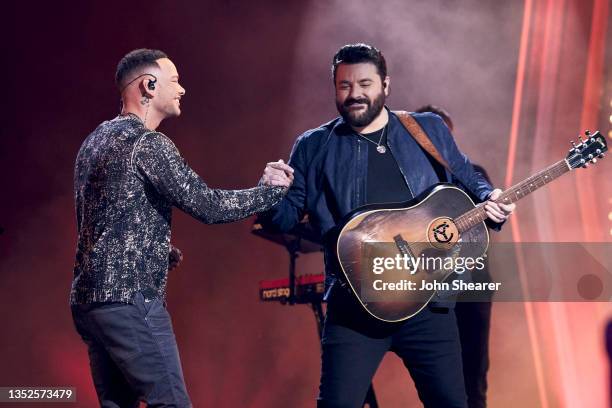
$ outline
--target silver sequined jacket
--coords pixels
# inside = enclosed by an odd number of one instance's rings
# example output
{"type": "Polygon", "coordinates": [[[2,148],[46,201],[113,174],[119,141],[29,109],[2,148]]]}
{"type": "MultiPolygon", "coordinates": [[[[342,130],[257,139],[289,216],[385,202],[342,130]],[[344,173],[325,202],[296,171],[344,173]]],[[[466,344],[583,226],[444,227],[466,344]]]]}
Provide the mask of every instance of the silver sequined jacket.
{"type": "Polygon", "coordinates": [[[283,188],[262,186],[244,190],[223,190],[209,188],[197,174],[188,166],[171,140],[163,134],[147,130],[136,116],[127,115],[104,122],[88,136],[81,147],[76,160],[74,179],[78,240],[70,301],[71,305],[98,302],[131,302],[136,291],[141,291],[146,299],[160,298],[164,300],[167,279],[172,207],[177,207],[206,224],[232,222],[268,209],[281,200],[284,192],[283,188]]]}

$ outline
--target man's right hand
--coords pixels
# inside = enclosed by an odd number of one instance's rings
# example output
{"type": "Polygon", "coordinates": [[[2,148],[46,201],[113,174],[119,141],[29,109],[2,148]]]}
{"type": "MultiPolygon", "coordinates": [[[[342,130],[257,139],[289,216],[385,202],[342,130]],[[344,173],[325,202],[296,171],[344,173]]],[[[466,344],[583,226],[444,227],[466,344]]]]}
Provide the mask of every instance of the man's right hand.
{"type": "Polygon", "coordinates": [[[262,176],[259,183],[261,185],[273,186],[290,187],[292,183],[294,178],[293,174],[294,170],[289,166],[282,161],[284,160],[278,160],[280,161],[267,163],[266,167],[262,176]]]}

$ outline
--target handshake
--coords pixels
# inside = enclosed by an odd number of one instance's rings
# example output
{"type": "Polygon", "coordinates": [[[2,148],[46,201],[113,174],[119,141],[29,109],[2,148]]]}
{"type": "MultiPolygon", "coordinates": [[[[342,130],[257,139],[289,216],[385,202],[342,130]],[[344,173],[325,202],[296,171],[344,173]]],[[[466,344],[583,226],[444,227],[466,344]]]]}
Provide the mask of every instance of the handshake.
{"type": "Polygon", "coordinates": [[[289,188],[294,180],[294,169],[285,164],[283,160],[278,160],[280,161],[267,163],[262,176],[259,182],[259,185],[272,186],[279,186],[289,188]]]}

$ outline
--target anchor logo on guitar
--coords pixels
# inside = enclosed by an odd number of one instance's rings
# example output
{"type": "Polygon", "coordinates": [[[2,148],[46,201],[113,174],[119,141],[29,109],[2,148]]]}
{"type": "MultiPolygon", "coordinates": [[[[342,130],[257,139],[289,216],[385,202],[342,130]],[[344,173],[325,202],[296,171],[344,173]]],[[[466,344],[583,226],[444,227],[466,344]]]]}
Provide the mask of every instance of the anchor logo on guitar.
{"type": "Polygon", "coordinates": [[[459,236],[459,231],[453,219],[449,217],[438,217],[431,221],[427,230],[427,240],[433,248],[445,250],[452,248],[458,240],[459,236]]]}
{"type": "Polygon", "coordinates": [[[445,231],[451,226],[446,222],[444,222],[436,227],[435,226],[433,231],[435,240],[440,243],[447,243],[453,238],[454,234],[452,232],[448,238],[445,231]]]}

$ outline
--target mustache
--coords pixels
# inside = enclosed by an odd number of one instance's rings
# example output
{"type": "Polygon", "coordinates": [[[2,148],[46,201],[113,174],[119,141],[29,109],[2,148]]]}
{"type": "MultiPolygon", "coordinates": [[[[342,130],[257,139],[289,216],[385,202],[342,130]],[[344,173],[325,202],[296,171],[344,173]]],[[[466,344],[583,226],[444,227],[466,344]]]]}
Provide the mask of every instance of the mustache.
{"type": "Polygon", "coordinates": [[[367,98],[348,98],[348,99],[344,101],[343,106],[348,107],[355,104],[365,104],[369,107],[371,103],[369,99],[367,98]]]}

